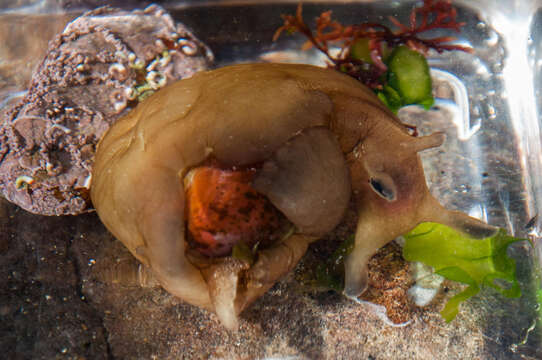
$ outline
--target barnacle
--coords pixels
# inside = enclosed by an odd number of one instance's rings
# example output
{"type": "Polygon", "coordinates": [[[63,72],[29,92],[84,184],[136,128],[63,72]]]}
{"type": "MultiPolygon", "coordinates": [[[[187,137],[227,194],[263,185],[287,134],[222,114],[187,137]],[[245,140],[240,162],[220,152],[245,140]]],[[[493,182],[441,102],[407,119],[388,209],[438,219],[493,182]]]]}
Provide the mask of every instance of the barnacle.
{"type": "Polygon", "coordinates": [[[126,79],[127,75],[127,70],[125,66],[123,64],[119,63],[115,63],[111,65],[110,64],[108,71],[109,74],[115,78],[120,78],[118,79],[122,80],[126,79]]]}
{"type": "Polygon", "coordinates": [[[185,55],[192,56],[196,54],[198,50],[197,51],[197,46],[191,41],[182,38],[177,41],[178,45],[180,46],[181,50],[185,55]]]}
{"type": "Polygon", "coordinates": [[[16,178],[15,185],[16,189],[20,190],[25,188],[29,185],[33,184],[35,180],[31,177],[26,175],[23,175],[16,178]]]}
{"type": "Polygon", "coordinates": [[[353,250],[345,260],[345,295],[357,297],[366,287],[366,266],[369,259],[380,247],[424,221],[435,221],[476,236],[485,236],[494,232],[493,228],[462,213],[446,210],[428,192],[418,152],[441,144],[445,140],[442,133],[416,138],[379,100],[372,91],[352,78],[333,70],[304,65],[268,64],[244,64],[200,73],[158,91],[112,127],[100,143],[93,172],[92,201],[103,223],[143,263],[150,266],[164,288],[188,302],[215,312],[227,327],[236,328],[239,313],[297,264],[310,242],[330,231],[340,222],[351,199],[355,201],[359,215],[353,250]],[[225,168],[257,166],[250,186],[266,197],[295,227],[295,232],[258,250],[253,262],[228,256],[211,258],[190,251],[188,242],[185,176],[210,160],[225,168]]]}

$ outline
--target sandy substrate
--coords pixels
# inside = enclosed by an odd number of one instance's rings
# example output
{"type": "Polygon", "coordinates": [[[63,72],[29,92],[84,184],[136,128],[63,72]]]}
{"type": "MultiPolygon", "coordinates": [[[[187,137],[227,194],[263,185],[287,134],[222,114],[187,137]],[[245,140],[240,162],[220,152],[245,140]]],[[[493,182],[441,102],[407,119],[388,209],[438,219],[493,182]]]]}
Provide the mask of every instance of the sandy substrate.
{"type": "MultiPolygon", "coordinates": [[[[512,313],[509,321],[501,315],[504,306],[497,296],[488,295],[470,302],[452,323],[446,325],[438,313],[443,295],[437,298],[433,306],[408,312],[410,322],[407,326],[395,327],[388,325],[367,305],[354,303],[334,293],[308,291],[298,280],[304,264],[318,258],[318,246],[312,248],[296,270],[243,313],[239,332],[231,333],[223,329],[214,315],[184,303],[157,287],[139,285],[136,262],[120,243],[113,239],[93,213],[74,217],[45,217],[30,214],[2,200],[0,207],[0,351],[8,358],[110,358],[176,359],[180,358],[233,359],[290,358],[328,359],[536,359],[536,345],[520,346],[516,354],[509,347],[522,339],[521,329],[515,329],[508,323],[519,322],[519,316],[512,313]]],[[[508,303],[512,308],[520,303],[508,303]]]]}

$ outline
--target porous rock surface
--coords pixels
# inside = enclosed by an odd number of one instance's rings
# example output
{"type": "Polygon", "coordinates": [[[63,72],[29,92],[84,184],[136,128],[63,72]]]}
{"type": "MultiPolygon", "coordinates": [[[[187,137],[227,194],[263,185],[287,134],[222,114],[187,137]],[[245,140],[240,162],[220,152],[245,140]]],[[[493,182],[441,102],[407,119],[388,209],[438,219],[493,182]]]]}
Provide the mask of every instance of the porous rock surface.
{"type": "Polygon", "coordinates": [[[0,193],[8,200],[31,212],[44,215],[78,214],[87,211],[90,206],[88,191],[91,181],[90,175],[97,143],[113,122],[132,108],[142,99],[169,82],[190,76],[194,73],[207,68],[213,60],[210,50],[181,24],[175,24],[171,17],[159,6],[149,6],[145,10],[123,11],[107,8],[102,8],[89,12],[70,23],[65,30],[51,41],[45,58],[33,75],[28,92],[18,103],[2,114],[3,120],[0,126],[0,193]]]}

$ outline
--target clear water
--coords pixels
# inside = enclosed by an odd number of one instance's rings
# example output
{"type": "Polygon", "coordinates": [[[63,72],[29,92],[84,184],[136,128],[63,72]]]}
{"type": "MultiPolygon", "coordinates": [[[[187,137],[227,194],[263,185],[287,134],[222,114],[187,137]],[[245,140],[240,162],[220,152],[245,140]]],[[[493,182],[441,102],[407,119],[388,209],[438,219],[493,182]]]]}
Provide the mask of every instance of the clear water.
{"type": "MultiPolygon", "coordinates": [[[[474,307],[488,316],[485,332],[487,339],[520,356],[540,356],[540,339],[539,308],[534,295],[540,287],[540,261],[542,257],[542,244],[540,239],[542,216],[536,217],[542,209],[542,149],[540,128],[542,69],[542,2],[531,0],[518,1],[494,0],[490,1],[456,1],[459,19],[467,23],[457,38],[459,43],[472,46],[473,54],[458,52],[432,55],[429,59],[434,81],[434,91],[437,99],[435,107],[428,112],[412,107],[401,110],[400,117],[406,122],[417,126],[422,134],[438,130],[447,133],[447,142],[441,147],[423,155],[424,165],[432,193],[446,205],[506,229],[515,236],[528,237],[533,241],[534,247],[524,242],[514,247],[509,253],[518,260],[518,271],[525,293],[521,299],[504,301],[489,291],[473,300],[474,307]],[[495,306],[502,310],[492,312],[495,306]]],[[[273,32],[281,25],[280,14],[294,14],[296,2],[197,1],[189,2],[167,2],[163,3],[175,19],[188,25],[215,53],[217,67],[238,62],[281,61],[323,64],[323,57],[313,51],[303,52],[298,50],[305,40],[300,36],[283,36],[275,43],[271,40],[273,32]]],[[[391,14],[406,23],[413,1],[324,2],[305,3],[304,16],[308,24],[324,10],[332,10],[334,18],[345,24],[364,22],[385,22],[391,14]]],[[[30,1],[24,10],[33,13],[48,9],[58,12],[60,4],[53,7],[46,1],[30,1]]],[[[11,86],[0,89],[0,104],[22,89],[4,79],[11,86]]],[[[5,8],[20,8],[20,2],[12,1],[5,8]]],[[[6,59],[7,53],[0,53],[0,60],[6,59]]]]}
{"type": "MultiPolygon", "coordinates": [[[[403,121],[416,125],[421,132],[444,131],[448,139],[441,148],[427,152],[423,156],[425,171],[431,190],[444,204],[501,227],[518,237],[529,237],[535,245],[534,249],[525,242],[513,248],[511,253],[518,261],[518,271],[526,293],[520,301],[509,301],[501,318],[488,321],[488,336],[515,349],[537,348],[541,330],[532,330],[539,306],[534,299],[534,291],[540,287],[540,264],[542,244],[539,236],[542,217],[537,217],[542,205],[542,160],[539,111],[542,105],[540,93],[542,62],[542,11],[536,1],[466,1],[455,2],[460,20],[466,23],[461,33],[456,35],[458,43],[471,46],[475,51],[471,54],[460,52],[433,54],[429,59],[433,76],[436,105],[429,113],[414,107],[403,109],[399,114],[403,121]],[[528,345],[516,345],[526,340],[528,345]]],[[[213,4],[179,9],[174,16],[192,27],[216,51],[218,66],[234,62],[267,61],[282,61],[324,64],[324,58],[316,52],[298,52],[305,39],[300,36],[284,36],[275,44],[270,36],[280,24],[280,13],[295,13],[295,3],[277,5],[263,4],[251,6],[237,5],[216,8],[213,4]],[[203,21],[209,13],[213,14],[214,22],[203,21]]],[[[345,24],[364,22],[384,22],[391,15],[406,22],[414,1],[362,1],[346,4],[321,2],[304,4],[304,17],[308,24],[324,10],[332,9],[334,18],[345,24]]]]}

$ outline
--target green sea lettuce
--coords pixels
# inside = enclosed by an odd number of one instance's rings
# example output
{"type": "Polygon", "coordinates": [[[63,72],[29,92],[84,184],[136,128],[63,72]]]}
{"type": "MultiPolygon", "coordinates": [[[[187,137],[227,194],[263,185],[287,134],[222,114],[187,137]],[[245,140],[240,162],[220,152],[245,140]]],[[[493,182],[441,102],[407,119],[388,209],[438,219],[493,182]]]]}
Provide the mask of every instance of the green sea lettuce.
{"type": "Polygon", "coordinates": [[[430,109],[434,102],[432,91],[432,83],[429,66],[424,55],[405,46],[397,46],[386,60],[388,68],[386,75],[387,81],[382,90],[377,91],[377,95],[381,101],[389,107],[392,111],[396,113],[398,109],[404,106],[415,104],[423,106],[426,110],[430,109]]]}
{"type": "Polygon", "coordinates": [[[507,235],[505,230],[501,229],[492,237],[481,239],[474,239],[439,223],[421,223],[413,230],[404,236],[406,241],[403,251],[404,258],[409,261],[417,261],[433,267],[436,273],[450,280],[469,285],[465,290],[449,299],[441,313],[444,319],[449,322],[454,319],[458,312],[461,303],[479,292],[482,287],[487,286],[495,289],[508,298],[514,298],[522,295],[516,275],[515,261],[507,255],[507,249],[510,244],[523,240],[507,235]],[[506,282],[495,282],[497,278],[506,282]]]}

